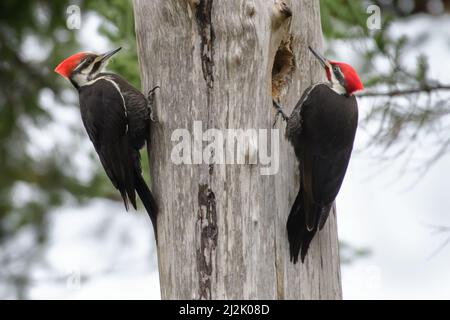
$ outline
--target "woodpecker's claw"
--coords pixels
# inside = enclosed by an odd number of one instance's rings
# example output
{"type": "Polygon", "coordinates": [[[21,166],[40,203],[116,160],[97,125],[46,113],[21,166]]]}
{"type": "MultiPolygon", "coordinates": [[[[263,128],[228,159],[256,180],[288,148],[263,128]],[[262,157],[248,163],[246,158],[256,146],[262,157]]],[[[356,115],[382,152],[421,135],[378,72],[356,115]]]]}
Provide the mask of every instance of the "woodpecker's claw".
{"type": "Polygon", "coordinates": [[[274,100],[273,101],[273,105],[277,112],[275,116],[275,120],[273,124],[273,127],[275,127],[279,117],[281,114],[282,119],[285,121],[286,121],[290,118],[289,117],[284,111],[280,104],[274,100]]]}
{"type": "Polygon", "coordinates": [[[156,90],[156,89],[160,89],[160,86],[157,85],[148,92],[148,97],[152,96],[156,90]]]}
{"type": "Polygon", "coordinates": [[[150,119],[152,122],[157,122],[159,121],[157,115],[156,116],[152,109],[151,108],[150,119]]]}
{"type": "Polygon", "coordinates": [[[153,122],[158,122],[158,118],[155,113],[154,110],[153,106],[154,104],[154,97],[156,89],[160,89],[160,86],[155,86],[155,87],[151,89],[148,93],[147,97],[148,103],[150,110],[150,120],[153,122]]]}

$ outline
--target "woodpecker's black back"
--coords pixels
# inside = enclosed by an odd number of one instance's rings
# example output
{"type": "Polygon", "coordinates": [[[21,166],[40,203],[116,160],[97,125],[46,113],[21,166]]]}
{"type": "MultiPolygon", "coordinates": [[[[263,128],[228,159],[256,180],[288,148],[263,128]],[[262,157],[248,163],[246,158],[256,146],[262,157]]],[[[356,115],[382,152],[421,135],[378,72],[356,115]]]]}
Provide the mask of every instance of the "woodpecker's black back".
{"type": "Polygon", "coordinates": [[[358,122],[358,111],[356,99],[352,96],[341,95],[332,90],[328,84],[321,83],[312,86],[306,90],[287,121],[286,136],[293,146],[298,159],[301,177],[300,182],[300,189],[290,212],[287,225],[291,259],[296,264],[300,250],[302,263],[308,251],[310,243],[318,229],[322,229],[328,217],[330,210],[342,184],[350,158],[358,122]]]}
{"type": "Polygon", "coordinates": [[[152,221],[156,238],[156,218],[158,209],[152,194],[142,176],[139,151],[144,145],[149,131],[150,115],[151,111],[145,96],[117,75],[108,73],[101,73],[89,83],[78,88],[81,112],[83,123],[104,168],[113,184],[119,191],[128,210],[128,201],[136,209],[136,191],[141,199],[152,221]]]}

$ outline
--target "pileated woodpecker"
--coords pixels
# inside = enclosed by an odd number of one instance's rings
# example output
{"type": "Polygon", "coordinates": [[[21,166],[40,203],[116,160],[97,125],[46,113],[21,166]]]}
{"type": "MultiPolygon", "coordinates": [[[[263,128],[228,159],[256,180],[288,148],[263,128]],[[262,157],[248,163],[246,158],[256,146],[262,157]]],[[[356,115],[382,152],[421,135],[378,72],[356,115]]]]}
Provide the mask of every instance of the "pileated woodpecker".
{"type": "MultiPolygon", "coordinates": [[[[69,80],[78,91],[82,121],[89,137],[92,142],[106,173],[115,187],[119,190],[127,211],[129,201],[136,210],[136,191],[141,199],[151,219],[156,237],[156,219],[158,210],[156,202],[142,176],[139,150],[144,146],[149,130],[151,115],[149,100],[140,92],[122,78],[115,74],[102,72],[110,58],[122,48],[119,48],[100,55],[82,52],[71,56],[63,61],[54,70],[63,77],[69,80]]],[[[148,96],[153,95],[153,89],[148,96]]]]}
{"type": "Polygon", "coordinates": [[[339,191],[345,175],[352,151],[358,120],[358,108],[354,92],[363,89],[363,85],[357,73],[349,64],[328,60],[310,47],[311,51],[319,61],[325,70],[328,82],[314,84],[305,90],[290,116],[285,115],[279,104],[274,101],[274,106],[282,115],[287,122],[286,136],[294,148],[295,154],[299,161],[300,177],[300,188],[290,212],[287,223],[288,238],[290,246],[290,257],[294,264],[298,262],[298,256],[301,249],[301,259],[303,263],[309,247],[316,232],[322,229],[329,215],[330,210],[339,191]]]}

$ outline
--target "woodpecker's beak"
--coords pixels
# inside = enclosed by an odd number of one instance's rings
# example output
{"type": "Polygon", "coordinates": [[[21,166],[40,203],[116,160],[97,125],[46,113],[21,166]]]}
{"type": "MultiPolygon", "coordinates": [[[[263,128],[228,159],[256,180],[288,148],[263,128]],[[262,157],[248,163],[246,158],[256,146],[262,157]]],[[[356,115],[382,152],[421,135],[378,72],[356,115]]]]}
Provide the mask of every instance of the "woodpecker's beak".
{"type": "Polygon", "coordinates": [[[118,48],[110,51],[109,51],[99,56],[99,61],[101,61],[103,63],[107,61],[110,58],[116,53],[121,50],[121,47],[118,48]]]}
{"type": "Polygon", "coordinates": [[[313,48],[309,46],[309,49],[319,61],[324,68],[326,68],[330,66],[328,60],[319,53],[313,49],[313,48]]]}

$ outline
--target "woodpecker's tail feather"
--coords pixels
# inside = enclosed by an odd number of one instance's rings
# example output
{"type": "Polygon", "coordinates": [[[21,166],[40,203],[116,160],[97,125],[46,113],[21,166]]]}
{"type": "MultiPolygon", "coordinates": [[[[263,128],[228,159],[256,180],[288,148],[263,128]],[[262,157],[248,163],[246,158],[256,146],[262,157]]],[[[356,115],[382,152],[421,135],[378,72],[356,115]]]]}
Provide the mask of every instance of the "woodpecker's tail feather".
{"type": "Polygon", "coordinates": [[[300,190],[297,195],[294,203],[291,209],[287,222],[287,227],[288,238],[290,249],[290,260],[295,264],[297,263],[298,259],[299,252],[301,247],[303,235],[305,227],[305,223],[304,219],[302,198],[300,190]]]}
{"type": "Polygon", "coordinates": [[[129,207],[129,201],[135,209],[136,207],[136,197],[134,187],[134,179],[133,175],[134,159],[129,156],[130,150],[128,139],[125,135],[114,143],[103,145],[99,147],[96,147],[101,162],[107,174],[114,186],[114,187],[118,189],[120,193],[127,211],[129,207]]]}
{"type": "Polygon", "coordinates": [[[316,227],[310,231],[307,230],[306,225],[305,227],[305,234],[304,234],[302,246],[301,251],[301,260],[303,264],[305,259],[305,258],[308,252],[310,244],[315,235],[317,231],[317,227],[316,227]]]}
{"type": "Polygon", "coordinates": [[[333,203],[330,204],[322,207],[321,210],[318,224],[319,226],[319,230],[322,230],[329,216],[329,214],[333,205],[333,203]]]}
{"type": "Polygon", "coordinates": [[[141,173],[137,170],[135,170],[135,175],[134,180],[135,184],[135,188],[148,214],[152,222],[155,238],[157,241],[157,217],[158,209],[156,201],[153,196],[151,192],[143,178],[141,173]]]}
{"type": "Polygon", "coordinates": [[[125,191],[119,190],[122,198],[123,200],[124,205],[127,212],[129,210],[128,199],[127,195],[125,191]]]}
{"type": "Polygon", "coordinates": [[[317,231],[317,225],[311,230],[309,231],[307,227],[303,195],[302,194],[301,189],[298,193],[289,215],[287,223],[287,229],[288,237],[290,248],[290,259],[295,265],[298,261],[298,257],[300,253],[301,262],[303,263],[307,254],[310,244],[313,238],[317,231]]]}

